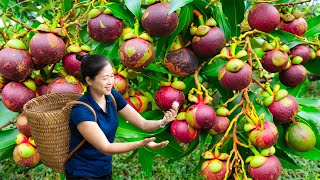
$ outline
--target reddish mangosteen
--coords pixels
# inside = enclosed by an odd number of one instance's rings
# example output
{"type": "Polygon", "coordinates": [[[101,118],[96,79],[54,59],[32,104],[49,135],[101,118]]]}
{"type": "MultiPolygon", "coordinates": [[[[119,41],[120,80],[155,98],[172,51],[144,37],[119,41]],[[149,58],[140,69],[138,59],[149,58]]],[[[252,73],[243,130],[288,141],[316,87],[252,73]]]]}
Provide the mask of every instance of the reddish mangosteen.
{"type": "Polygon", "coordinates": [[[301,83],[302,82],[303,82],[306,77],[307,73],[306,69],[303,65],[297,64],[299,65],[291,65],[291,67],[280,72],[279,75],[280,82],[286,86],[291,87],[295,87],[301,83]]]}
{"type": "Polygon", "coordinates": [[[152,45],[147,41],[139,38],[135,38],[127,41],[120,47],[120,58],[122,63],[126,66],[132,69],[142,69],[148,65],[150,64],[154,57],[154,49],[152,45]]]}
{"type": "Polygon", "coordinates": [[[249,136],[249,138],[253,145],[260,148],[268,148],[272,146],[277,142],[278,136],[278,131],[276,127],[273,123],[266,121],[265,120],[263,127],[263,129],[261,129],[262,124],[257,125],[254,129],[250,131],[249,136]]]}
{"type": "Polygon", "coordinates": [[[280,124],[287,123],[291,121],[294,118],[298,111],[298,104],[296,100],[293,96],[289,95],[278,101],[274,101],[270,106],[268,106],[269,111],[272,113],[275,123],[276,122],[280,124]]]}
{"type": "Polygon", "coordinates": [[[287,66],[288,60],[288,54],[280,50],[274,49],[273,50],[266,52],[263,56],[261,60],[261,65],[262,63],[263,68],[269,72],[273,73],[282,71],[287,66]]]}
{"type": "Polygon", "coordinates": [[[26,143],[22,143],[22,144],[16,146],[13,152],[13,158],[16,163],[21,166],[28,167],[32,167],[39,163],[40,159],[39,151],[30,144],[26,143]]]}
{"type": "Polygon", "coordinates": [[[128,80],[122,76],[118,74],[115,74],[114,77],[114,89],[118,91],[119,93],[123,95],[127,90],[128,88],[128,80]]]}
{"type": "Polygon", "coordinates": [[[16,126],[19,131],[20,132],[26,136],[29,137],[31,136],[31,130],[26,117],[23,113],[20,113],[16,121],[16,126]]]}
{"type": "Polygon", "coordinates": [[[298,56],[302,57],[303,61],[301,64],[303,64],[309,61],[310,59],[310,55],[311,53],[310,48],[304,45],[297,45],[299,46],[295,46],[291,51],[291,57],[292,59],[297,56],[298,56]]]}
{"type": "MultiPolygon", "coordinates": [[[[205,178],[207,180],[223,180],[225,176],[226,172],[226,161],[221,161],[217,159],[213,159],[211,160],[206,160],[202,165],[201,169],[201,173],[205,178]],[[216,167],[218,163],[222,165],[223,166],[222,169],[217,172],[216,171],[216,167]]],[[[229,169],[229,173],[228,176],[230,176],[231,172],[229,169]]]]}
{"type": "Polygon", "coordinates": [[[81,93],[82,93],[82,87],[78,80],[74,77],[70,75],[66,77],[58,77],[51,81],[48,86],[47,93],[48,94],[59,93],[64,92],[81,93]]]}
{"type": "Polygon", "coordinates": [[[148,106],[148,102],[149,102],[148,98],[137,92],[136,91],[134,95],[127,98],[125,98],[125,99],[129,105],[131,105],[137,112],[141,113],[147,110],[148,106]]]}
{"type": "Polygon", "coordinates": [[[36,92],[37,95],[40,96],[47,94],[48,86],[47,84],[43,84],[43,85],[38,86],[36,92]]]}
{"type": "Polygon", "coordinates": [[[170,127],[170,131],[173,137],[177,140],[181,142],[186,144],[191,142],[195,140],[199,135],[200,134],[200,130],[192,128],[192,127],[188,125],[187,121],[185,119],[185,112],[182,112],[178,114],[180,115],[183,114],[183,119],[179,119],[180,116],[177,116],[177,120],[175,120],[171,123],[170,127]]]}
{"type": "Polygon", "coordinates": [[[312,150],[316,143],[316,138],[315,134],[311,128],[307,125],[303,123],[297,122],[292,124],[291,124],[286,133],[285,138],[288,145],[288,146],[297,151],[301,152],[305,152],[311,150],[312,150]]]}
{"type": "Polygon", "coordinates": [[[254,168],[250,166],[252,165],[248,165],[248,171],[251,177],[255,180],[277,180],[280,176],[282,171],[282,167],[280,162],[278,158],[277,157],[273,155],[273,156],[266,157],[267,159],[267,161],[261,166],[257,168],[254,168]]]}
{"type": "Polygon", "coordinates": [[[267,3],[263,3],[259,4],[250,9],[248,16],[248,21],[249,25],[252,29],[256,29],[265,32],[270,32],[276,29],[280,22],[280,14],[276,8],[272,5],[267,3]]]}
{"type": "Polygon", "coordinates": [[[190,75],[194,73],[198,67],[198,60],[194,52],[187,48],[182,48],[175,51],[169,52],[165,58],[164,60],[164,64],[165,66],[170,72],[182,77],[185,77],[190,75]]]}
{"type": "Polygon", "coordinates": [[[58,61],[62,59],[65,53],[65,49],[66,49],[64,41],[59,37],[51,33],[49,33],[39,32],[38,34],[34,35],[30,41],[30,51],[32,56],[36,61],[34,62],[36,67],[40,67],[44,66],[48,64],[54,64],[58,62],[58,61]]]}
{"type": "Polygon", "coordinates": [[[210,129],[213,125],[215,117],[216,119],[216,114],[214,110],[211,106],[204,104],[200,102],[189,107],[186,112],[186,119],[189,125],[197,129],[210,129]]]}
{"type": "Polygon", "coordinates": [[[123,30],[123,23],[118,19],[117,18],[110,15],[105,14],[101,14],[97,16],[97,17],[89,19],[87,29],[88,27],[88,32],[91,38],[99,42],[110,42],[114,41],[118,38],[119,38],[123,30]]]}
{"type": "MultiPolygon", "coordinates": [[[[76,60],[76,54],[74,53],[70,53],[66,55],[62,58],[63,66],[68,74],[72,75],[78,78],[82,75],[80,73],[81,69],[81,60],[80,62],[77,58],[76,60]]],[[[81,52],[80,54],[82,55],[87,54],[86,52],[81,52]]]]}
{"type": "Polygon", "coordinates": [[[167,111],[168,110],[172,108],[172,104],[175,100],[176,101],[179,103],[179,108],[184,104],[185,100],[185,96],[182,91],[175,89],[169,86],[164,86],[162,87],[156,91],[154,97],[156,105],[163,110],[167,111]]]}
{"type": "Polygon", "coordinates": [[[251,83],[252,75],[252,70],[250,66],[246,63],[245,63],[240,60],[236,59],[231,59],[226,65],[221,68],[218,75],[218,79],[221,85],[225,88],[229,90],[241,90],[245,88],[251,83]]]}
{"type": "Polygon", "coordinates": [[[33,69],[34,65],[30,55],[27,50],[15,49],[10,47],[6,47],[0,51],[0,75],[9,80],[18,81],[24,80],[31,72],[33,69]]]}
{"type": "Polygon", "coordinates": [[[192,40],[192,50],[198,55],[202,57],[212,57],[220,53],[220,51],[224,48],[226,41],[225,35],[223,31],[219,28],[217,27],[211,27],[211,28],[207,34],[203,36],[194,36],[192,40]]]}
{"type": "Polygon", "coordinates": [[[215,135],[223,133],[226,131],[230,124],[230,119],[229,121],[228,117],[223,116],[219,116],[217,115],[213,120],[213,126],[210,128],[209,133],[213,135],[215,135]]]}
{"type": "Polygon", "coordinates": [[[300,17],[301,18],[295,19],[290,22],[286,22],[282,20],[281,21],[279,27],[279,29],[290,33],[295,34],[299,36],[301,36],[307,31],[308,25],[304,18],[300,17]]]}
{"type": "Polygon", "coordinates": [[[147,32],[152,36],[167,36],[171,34],[176,28],[178,25],[178,15],[174,12],[168,14],[170,6],[170,3],[158,3],[148,7],[143,14],[141,21],[142,21],[142,25],[147,32]]]}
{"type": "Polygon", "coordinates": [[[7,84],[6,85],[2,91],[2,101],[5,106],[6,107],[10,110],[16,112],[21,112],[23,109],[23,105],[36,96],[34,92],[28,88],[22,83],[16,82],[11,82],[7,84]]]}

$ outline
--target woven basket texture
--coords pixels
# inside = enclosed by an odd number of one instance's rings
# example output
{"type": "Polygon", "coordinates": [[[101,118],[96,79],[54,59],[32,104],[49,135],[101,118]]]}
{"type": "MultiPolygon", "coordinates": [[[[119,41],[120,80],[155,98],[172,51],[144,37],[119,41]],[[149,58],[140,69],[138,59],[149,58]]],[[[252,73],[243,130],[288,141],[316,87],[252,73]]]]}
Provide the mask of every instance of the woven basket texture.
{"type": "Polygon", "coordinates": [[[41,96],[34,98],[25,104],[23,113],[26,115],[28,122],[31,128],[31,134],[35,141],[42,162],[53,170],[60,173],[64,173],[64,161],[68,155],[69,151],[70,135],[70,131],[69,126],[71,106],[66,106],[66,104],[70,102],[75,101],[81,97],[81,94],[71,93],[57,93],[55,94],[49,94],[41,96]]]}

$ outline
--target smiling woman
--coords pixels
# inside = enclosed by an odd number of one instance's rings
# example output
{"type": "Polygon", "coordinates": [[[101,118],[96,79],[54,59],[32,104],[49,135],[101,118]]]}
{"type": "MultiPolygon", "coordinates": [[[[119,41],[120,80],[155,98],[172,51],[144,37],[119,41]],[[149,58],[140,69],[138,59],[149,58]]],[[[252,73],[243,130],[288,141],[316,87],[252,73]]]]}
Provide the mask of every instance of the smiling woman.
{"type": "Polygon", "coordinates": [[[129,122],[139,128],[145,131],[153,131],[159,129],[176,118],[178,107],[174,102],[172,109],[168,110],[162,120],[146,120],[125,101],[121,94],[112,88],[114,84],[114,73],[112,67],[112,63],[102,55],[85,55],[77,54],[75,57],[81,61],[81,74],[82,78],[88,86],[87,91],[79,100],[90,105],[96,114],[97,122],[89,108],[83,105],[77,105],[73,106],[70,117],[70,125],[71,135],[70,152],[77,147],[82,140],[86,138],[87,142],[67,161],[65,168],[67,179],[77,179],[81,178],[88,179],[96,178],[101,179],[112,179],[112,155],[115,154],[128,152],[139,148],[146,147],[153,149],[157,148],[161,148],[167,145],[169,141],[165,141],[158,143],[154,142],[155,138],[153,137],[134,142],[118,143],[113,143],[116,131],[119,123],[117,113],[129,122]]]}

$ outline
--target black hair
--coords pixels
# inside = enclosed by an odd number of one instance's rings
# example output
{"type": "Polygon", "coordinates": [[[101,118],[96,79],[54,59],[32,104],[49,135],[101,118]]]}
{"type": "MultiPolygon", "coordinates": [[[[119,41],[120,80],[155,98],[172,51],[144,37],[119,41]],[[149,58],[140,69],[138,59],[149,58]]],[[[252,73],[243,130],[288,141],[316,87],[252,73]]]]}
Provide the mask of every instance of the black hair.
{"type": "Polygon", "coordinates": [[[83,82],[87,82],[85,80],[86,77],[90,77],[90,79],[94,79],[97,75],[105,66],[110,65],[113,67],[113,66],[112,62],[108,60],[105,56],[97,54],[90,55],[88,54],[82,55],[84,54],[77,53],[76,56],[76,60],[77,58],[80,62],[81,60],[81,77],[83,82]]]}

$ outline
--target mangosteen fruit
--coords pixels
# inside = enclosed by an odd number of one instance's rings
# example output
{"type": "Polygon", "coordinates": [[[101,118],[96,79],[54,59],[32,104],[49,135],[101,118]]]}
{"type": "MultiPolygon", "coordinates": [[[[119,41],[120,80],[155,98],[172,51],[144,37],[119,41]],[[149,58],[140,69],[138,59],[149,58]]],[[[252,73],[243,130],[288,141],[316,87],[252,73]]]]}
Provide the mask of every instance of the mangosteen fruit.
{"type": "Polygon", "coordinates": [[[120,59],[123,64],[129,68],[139,70],[137,69],[142,69],[148,65],[150,64],[154,57],[154,49],[152,45],[147,41],[139,38],[135,38],[127,41],[123,44],[121,46],[119,51],[120,55],[120,59]]]}
{"type": "Polygon", "coordinates": [[[155,92],[154,99],[157,106],[161,109],[166,111],[172,108],[172,104],[175,100],[176,101],[179,103],[179,108],[184,104],[185,100],[185,96],[182,91],[175,89],[169,86],[163,86],[155,92]]]}
{"type": "Polygon", "coordinates": [[[267,33],[272,31],[276,29],[280,22],[280,14],[276,8],[271,4],[265,3],[261,3],[253,7],[249,10],[248,19],[249,26],[253,29],[256,29],[267,33]]]}
{"type": "Polygon", "coordinates": [[[119,38],[122,33],[123,29],[123,23],[117,18],[110,15],[104,14],[103,13],[94,18],[90,18],[88,21],[87,25],[89,36],[93,39],[99,42],[112,42],[119,38]]]}
{"type": "Polygon", "coordinates": [[[262,63],[263,68],[269,72],[273,73],[282,71],[287,65],[288,61],[288,57],[287,53],[280,51],[282,50],[273,49],[273,50],[266,52],[263,56],[261,60],[261,65],[262,63]]]}
{"type": "Polygon", "coordinates": [[[315,145],[316,141],[315,133],[313,131],[309,126],[305,124],[300,122],[296,122],[296,123],[291,124],[287,130],[285,137],[288,146],[297,151],[301,152],[305,152],[311,150],[312,150],[315,145]]]}
{"type": "Polygon", "coordinates": [[[162,2],[164,3],[159,3],[152,5],[147,8],[143,14],[141,21],[142,21],[142,25],[147,32],[152,36],[167,36],[171,34],[176,28],[178,25],[178,15],[174,12],[168,14],[170,6],[170,3],[168,3],[162,2]]]}
{"type": "Polygon", "coordinates": [[[295,87],[301,83],[302,82],[303,82],[306,77],[307,73],[306,69],[303,65],[297,64],[299,65],[294,65],[294,64],[290,66],[290,68],[284,70],[279,73],[279,78],[281,83],[288,87],[295,87]]]}
{"type": "Polygon", "coordinates": [[[298,104],[296,100],[293,96],[289,95],[278,101],[274,101],[270,106],[268,106],[269,111],[272,113],[275,123],[276,122],[280,124],[288,123],[289,122],[294,118],[298,111],[298,104]]]}
{"type": "Polygon", "coordinates": [[[307,30],[308,26],[308,25],[304,18],[302,17],[295,19],[294,20],[290,22],[286,22],[282,20],[280,23],[279,28],[279,29],[296,35],[300,36],[304,35],[307,30]]]}
{"type": "Polygon", "coordinates": [[[175,51],[169,52],[165,58],[164,60],[164,64],[167,69],[172,73],[182,77],[185,77],[190,75],[194,73],[198,67],[198,60],[194,52],[187,48],[182,48],[175,51]]]}

